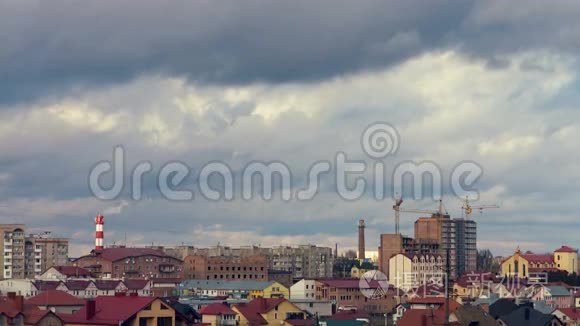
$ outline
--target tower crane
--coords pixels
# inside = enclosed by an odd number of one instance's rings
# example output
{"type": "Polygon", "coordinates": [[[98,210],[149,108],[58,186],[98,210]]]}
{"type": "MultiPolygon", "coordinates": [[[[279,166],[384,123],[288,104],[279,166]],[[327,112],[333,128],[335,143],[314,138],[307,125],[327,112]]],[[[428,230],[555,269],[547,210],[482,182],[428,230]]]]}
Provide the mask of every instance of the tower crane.
{"type": "Polygon", "coordinates": [[[441,216],[448,213],[444,209],[442,200],[439,200],[439,206],[438,210],[433,210],[411,209],[402,209],[400,205],[404,202],[402,198],[396,198],[393,207],[394,212],[395,210],[395,233],[400,234],[400,212],[411,213],[419,213],[424,214],[439,215],[441,216]]]}
{"type": "Polygon", "coordinates": [[[470,203],[469,198],[467,195],[465,199],[463,202],[462,211],[463,211],[465,215],[465,219],[469,219],[474,209],[478,209],[480,213],[482,213],[484,209],[495,208],[500,208],[500,206],[494,204],[492,205],[482,205],[472,206],[470,203]]]}

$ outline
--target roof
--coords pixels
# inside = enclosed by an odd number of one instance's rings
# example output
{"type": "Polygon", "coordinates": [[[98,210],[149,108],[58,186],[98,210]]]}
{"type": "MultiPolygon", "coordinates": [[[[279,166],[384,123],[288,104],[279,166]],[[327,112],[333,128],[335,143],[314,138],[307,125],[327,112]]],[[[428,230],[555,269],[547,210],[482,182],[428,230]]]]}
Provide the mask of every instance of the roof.
{"type": "Polygon", "coordinates": [[[229,306],[224,303],[213,303],[201,309],[200,312],[203,315],[236,315],[236,311],[235,313],[229,306]]]}
{"type": "Polygon", "coordinates": [[[189,280],[181,283],[183,287],[188,288],[200,289],[205,290],[244,290],[248,291],[257,290],[263,290],[275,282],[271,281],[231,281],[209,280],[189,280]]]}
{"type": "Polygon", "coordinates": [[[66,287],[70,290],[84,290],[93,282],[89,280],[67,280],[65,283],[66,287]]]}
{"type": "Polygon", "coordinates": [[[509,299],[503,298],[496,301],[492,304],[489,307],[489,313],[495,318],[506,315],[512,312],[518,308],[519,307],[515,304],[513,299],[509,299]]]}
{"type": "Polygon", "coordinates": [[[570,291],[566,288],[562,286],[546,286],[546,292],[550,294],[552,296],[571,296],[571,295],[570,291]]]}
{"type": "MultiPolygon", "coordinates": [[[[401,319],[398,320],[397,325],[400,326],[414,326],[421,325],[426,326],[443,325],[445,320],[445,316],[444,312],[438,309],[412,309],[406,311],[403,315],[401,319]]],[[[448,325],[460,325],[456,322],[452,322],[448,325]]]]}
{"type": "Polygon", "coordinates": [[[553,252],[564,253],[575,253],[579,251],[571,247],[564,245],[563,246],[553,252]]]}
{"type": "Polygon", "coordinates": [[[453,313],[462,325],[468,325],[474,322],[478,322],[477,325],[482,326],[496,326],[497,324],[496,320],[488,313],[486,312],[478,306],[468,305],[464,305],[458,307],[453,313]]]}
{"type": "Polygon", "coordinates": [[[498,317],[499,319],[508,325],[513,326],[523,325],[530,326],[543,326],[547,325],[551,321],[559,319],[556,316],[548,314],[544,314],[530,307],[526,306],[522,306],[517,309],[506,315],[498,317]]]}
{"type": "MultiPolygon", "coordinates": [[[[111,261],[116,261],[131,257],[149,256],[168,257],[178,260],[178,259],[168,255],[161,250],[154,249],[150,248],[137,248],[117,247],[112,248],[105,248],[99,252],[94,252],[89,255],[88,256],[97,255],[106,260],[111,261]]],[[[80,259],[87,256],[84,256],[77,259],[80,259]]]]}
{"type": "Polygon", "coordinates": [[[547,263],[549,264],[554,262],[554,260],[553,255],[549,254],[524,254],[520,255],[529,262],[540,263],[547,263]]]}
{"type": "Polygon", "coordinates": [[[145,288],[149,284],[149,280],[143,279],[127,279],[124,281],[123,282],[128,289],[133,290],[139,290],[145,288]]]}
{"type": "Polygon", "coordinates": [[[247,303],[243,303],[235,305],[234,304],[234,308],[238,310],[248,321],[250,325],[267,324],[266,320],[260,314],[266,313],[276,307],[280,304],[289,301],[283,298],[257,298],[247,303]]]}
{"type": "Polygon", "coordinates": [[[24,320],[24,324],[29,325],[35,325],[43,318],[47,315],[54,315],[55,317],[60,319],[61,318],[48,310],[42,310],[35,306],[29,306],[23,305],[23,296],[16,296],[12,298],[10,297],[0,297],[0,313],[1,313],[11,318],[18,316],[18,315],[23,316],[24,320]]]}
{"type": "Polygon", "coordinates": [[[75,266],[53,266],[53,268],[62,274],[68,277],[90,277],[91,275],[90,271],[84,268],[75,266]]]}
{"type": "Polygon", "coordinates": [[[59,281],[49,281],[39,280],[35,280],[34,282],[33,280],[33,285],[40,291],[50,290],[54,290],[63,282],[59,281]]]}
{"type": "Polygon", "coordinates": [[[100,290],[115,290],[119,284],[121,282],[118,280],[111,280],[97,279],[99,280],[95,280],[94,285],[100,290]]]}
{"type": "Polygon", "coordinates": [[[154,301],[159,299],[152,297],[126,296],[98,296],[95,300],[96,307],[94,316],[88,320],[86,318],[86,306],[80,309],[79,311],[72,315],[62,315],[62,316],[66,323],[77,324],[119,325],[119,321],[125,321],[129,319],[154,301]]]}
{"type": "Polygon", "coordinates": [[[560,309],[556,309],[565,315],[572,320],[576,321],[580,321],[580,309],[576,308],[558,308],[560,309]]]}
{"type": "Polygon", "coordinates": [[[84,300],[79,299],[76,297],[65,292],[56,290],[48,290],[30,298],[25,301],[25,305],[44,306],[48,305],[53,306],[81,306],[85,304],[84,300]]]}

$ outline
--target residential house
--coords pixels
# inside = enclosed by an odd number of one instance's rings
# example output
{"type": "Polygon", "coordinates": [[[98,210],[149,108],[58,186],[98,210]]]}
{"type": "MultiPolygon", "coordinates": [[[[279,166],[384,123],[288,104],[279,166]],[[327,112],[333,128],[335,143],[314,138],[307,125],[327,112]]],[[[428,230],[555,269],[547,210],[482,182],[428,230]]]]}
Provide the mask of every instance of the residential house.
{"type": "Polygon", "coordinates": [[[574,307],[572,308],[562,308],[556,309],[553,313],[555,316],[568,326],[579,326],[580,324],[580,310],[574,307]]]}
{"type": "Polygon", "coordinates": [[[372,280],[364,285],[362,290],[358,279],[322,279],[316,281],[316,298],[320,300],[327,300],[335,302],[338,310],[363,310],[371,314],[379,314],[390,313],[400,301],[399,293],[392,286],[390,287],[376,280],[372,280]]]}
{"type": "Polygon", "coordinates": [[[302,279],[290,287],[290,299],[306,300],[311,299],[311,300],[316,299],[322,299],[320,298],[316,298],[316,280],[302,279]]]}
{"type": "Polygon", "coordinates": [[[302,310],[313,316],[317,315],[321,317],[327,317],[333,315],[333,305],[331,301],[310,299],[304,300],[296,299],[292,299],[289,301],[302,310]]]}
{"type": "Polygon", "coordinates": [[[538,311],[526,305],[522,305],[507,315],[501,316],[497,319],[499,325],[504,326],[516,326],[520,325],[533,326],[561,326],[565,325],[557,316],[550,314],[545,314],[538,311]]]}
{"type": "Polygon", "coordinates": [[[48,325],[53,326],[64,326],[63,320],[53,312],[49,310],[42,310],[36,307],[24,305],[24,297],[17,295],[14,293],[10,293],[5,297],[0,297],[0,325],[23,326],[27,325],[42,326],[48,325]]]}
{"type": "Polygon", "coordinates": [[[207,306],[200,310],[200,314],[202,315],[202,323],[207,324],[211,326],[234,326],[238,324],[236,319],[237,313],[224,303],[215,303],[207,306]]]}
{"type": "Polygon", "coordinates": [[[306,313],[285,298],[257,298],[247,303],[237,304],[231,307],[237,314],[237,321],[239,326],[272,325],[288,325],[286,326],[310,323],[305,321],[307,317],[306,313]]]}
{"type": "Polygon", "coordinates": [[[568,308],[572,307],[573,303],[573,293],[567,288],[563,286],[555,285],[550,285],[546,286],[542,285],[533,286],[532,295],[532,300],[537,301],[543,301],[550,306],[554,308],[568,308]]]}
{"type": "Polygon", "coordinates": [[[85,301],[65,292],[57,290],[48,290],[34,296],[24,301],[25,306],[30,306],[39,308],[41,310],[49,310],[58,314],[62,313],[67,314],[72,314],[84,307],[85,301]]]}
{"type": "Polygon", "coordinates": [[[267,298],[289,298],[290,292],[288,288],[277,282],[273,281],[236,281],[202,280],[190,280],[180,283],[178,288],[181,295],[223,296],[232,298],[251,299],[262,297],[267,298]]]}
{"type": "Polygon", "coordinates": [[[41,274],[37,279],[46,280],[56,280],[79,279],[91,279],[91,274],[89,270],[81,267],[75,266],[53,266],[48,269],[41,274]]]}
{"type": "Polygon", "coordinates": [[[158,298],[154,297],[141,297],[134,295],[128,295],[119,293],[113,296],[100,296],[93,299],[87,300],[85,306],[75,313],[71,315],[62,314],[61,316],[65,321],[66,325],[98,325],[103,326],[107,325],[114,326],[148,326],[152,325],[163,326],[174,326],[176,318],[175,310],[169,305],[158,298]]]}

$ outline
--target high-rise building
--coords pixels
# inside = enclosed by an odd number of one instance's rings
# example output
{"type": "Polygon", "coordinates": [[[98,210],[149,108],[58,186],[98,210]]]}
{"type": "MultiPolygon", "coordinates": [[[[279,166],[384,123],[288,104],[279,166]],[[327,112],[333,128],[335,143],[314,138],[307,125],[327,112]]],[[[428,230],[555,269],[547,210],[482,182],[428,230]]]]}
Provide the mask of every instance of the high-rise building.
{"type": "Polygon", "coordinates": [[[312,245],[299,245],[298,247],[282,246],[271,248],[271,254],[269,258],[270,269],[287,271],[292,272],[294,278],[323,278],[332,277],[333,273],[334,258],[332,248],[328,247],[320,247],[312,245]]]}
{"type": "Polygon", "coordinates": [[[476,222],[472,220],[460,219],[451,219],[449,215],[443,215],[435,214],[430,217],[422,217],[416,220],[415,225],[415,241],[420,242],[433,243],[437,244],[439,253],[443,256],[445,261],[447,250],[449,250],[451,277],[455,278],[468,272],[476,270],[477,252],[477,248],[476,244],[477,232],[476,222]]]}
{"type": "Polygon", "coordinates": [[[0,243],[0,250],[3,254],[0,258],[2,269],[3,267],[2,279],[20,279],[25,278],[26,274],[25,269],[25,224],[0,224],[0,233],[3,239],[0,243]]]}
{"type": "Polygon", "coordinates": [[[0,261],[3,268],[2,279],[14,279],[33,278],[39,275],[50,267],[68,264],[68,239],[48,237],[48,233],[31,235],[25,236],[25,224],[0,224],[0,229],[3,239],[0,243],[0,250],[2,254],[0,261]]]}

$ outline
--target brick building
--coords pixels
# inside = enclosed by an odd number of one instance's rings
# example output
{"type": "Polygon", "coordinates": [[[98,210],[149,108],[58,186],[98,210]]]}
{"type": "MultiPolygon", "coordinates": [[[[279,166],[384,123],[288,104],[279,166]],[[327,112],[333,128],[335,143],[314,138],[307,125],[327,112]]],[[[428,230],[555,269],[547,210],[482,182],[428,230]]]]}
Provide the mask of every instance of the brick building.
{"type": "Polygon", "coordinates": [[[241,257],[237,256],[216,256],[190,255],[184,258],[184,266],[183,275],[184,279],[204,279],[208,280],[212,279],[229,280],[255,280],[264,281],[268,280],[268,264],[267,257],[263,255],[245,256],[241,257]]]}
{"type": "Polygon", "coordinates": [[[368,284],[369,289],[374,289],[382,295],[369,298],[362,293],[359,279],[326,279],[324,280],[316,280],[315,286],[316,286],[315,292],[316,300],[324,300],[336,302],[337,309],[342,310],[352,310],[350,309],[362,310],[370,314],[381,315],[391,312],[399,302],[396,291],[392,286],[387,289],[382,289],[373,281],[368,284]]]}
{"type": "Polygon", "coordinates": [[[144,248],[110,247],[99,251],[93,250],[89,255],[83,256],[73,261],[74,265],[88,269],[94,277],[101,278],[181,278],[182,274],[183,261],[174,257],[168,255],[160,250],[144,248]]]}

